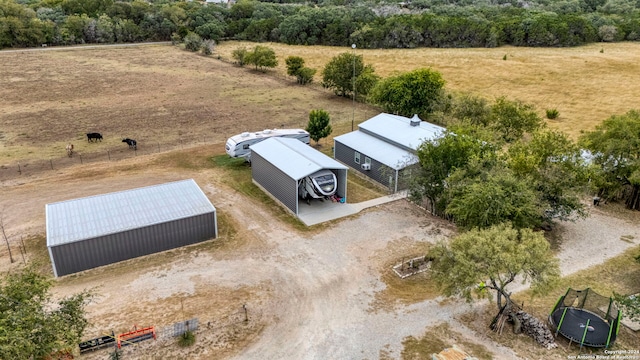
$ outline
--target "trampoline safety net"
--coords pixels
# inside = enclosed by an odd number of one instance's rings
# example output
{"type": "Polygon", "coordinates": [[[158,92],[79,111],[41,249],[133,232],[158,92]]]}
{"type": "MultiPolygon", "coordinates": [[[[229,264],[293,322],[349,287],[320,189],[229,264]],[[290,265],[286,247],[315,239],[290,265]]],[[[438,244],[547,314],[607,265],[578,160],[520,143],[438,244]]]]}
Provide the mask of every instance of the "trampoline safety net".
{"type": "Polygon", "coordinates": [[[614,342],[618,332],[621,314],[612,299],[598,294],[588,288],[584,290],[568,289],[565,295],[561,296],[549,316],[549,321],[555,331],[573,342],[592,347],[608,347],[614,342]]]}

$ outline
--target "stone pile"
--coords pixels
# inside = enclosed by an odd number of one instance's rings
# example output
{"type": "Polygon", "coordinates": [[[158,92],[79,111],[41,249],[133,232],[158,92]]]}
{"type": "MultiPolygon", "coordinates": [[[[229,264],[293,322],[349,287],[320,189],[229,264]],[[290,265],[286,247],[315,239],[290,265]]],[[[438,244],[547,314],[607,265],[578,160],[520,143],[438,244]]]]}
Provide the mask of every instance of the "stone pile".
{"type": "Polygon", "coordinates": [[[511,314],[514,321],[514,332],[518,333],[523,332],[533,338],[537,342],[548,349],[556,348],[557,344],[555,343],[553,334],[545,324],[533,316],[521,310],[511,314]]]}

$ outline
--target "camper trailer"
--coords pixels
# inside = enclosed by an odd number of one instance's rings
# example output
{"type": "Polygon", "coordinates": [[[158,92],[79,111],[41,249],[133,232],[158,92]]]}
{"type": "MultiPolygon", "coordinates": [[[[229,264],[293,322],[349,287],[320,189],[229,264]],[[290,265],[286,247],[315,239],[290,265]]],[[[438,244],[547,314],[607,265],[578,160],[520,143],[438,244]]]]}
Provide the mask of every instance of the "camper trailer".
{"type": "Polygon", "coordinates": [[[225,146],[227,154],[232,157],[241,157],[250,163],[250,146],[271,137],[284,137],[297,139],[307,144],[310,144],[310,136],[308,132],[302,129],[268,129],[258,132],[246,132],[230,137],[227,141],[225,146]]]}
{"type": "Polygon", "coordinates": [[[337,180],[335,175],[332,171],[324,169],[316,172],[300,180],[299,187],[299,193],[300,197],[309,203],[312,198],[320,199],[327,198],[334,195],[337,189],[337,180]]]}

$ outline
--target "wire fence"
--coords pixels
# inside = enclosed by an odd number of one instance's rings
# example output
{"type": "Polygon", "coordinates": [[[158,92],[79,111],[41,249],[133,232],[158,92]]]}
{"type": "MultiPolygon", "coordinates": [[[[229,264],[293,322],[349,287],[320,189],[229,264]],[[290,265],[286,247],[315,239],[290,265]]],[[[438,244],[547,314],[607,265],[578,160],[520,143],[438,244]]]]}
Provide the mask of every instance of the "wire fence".
{"type": "MultiPolygon", "coordinates": [[[[205,322],[200,322],[198,317],[187,320],[174,323],[160,328],[156,327],[156,341],[147,341],[137,342],[121,349],[122,355],[126,358],[145,352],[156,354],[162,354],[168,349],[178,346],[174,339],[189,331],[197,336],[210,337],[210,342],[212,347],[223,346],[222,343],[229,340],[227,333],[232,332],[237,333],[250,324],[250,318],[245,304],[240,309],[225,316],[205,322]]],[[[252,311],[252,319],[259,315],[252,311]]]]}
{"type": "Polygon", "coordinates": [[[64,156],[46,159],[31,159],[10,163],[0,164],[0,181],[20,178],[35,175],[44,172],[53,171],[62,169],[77,165],[107,161],[117,161],[134,158],[140,156],[176,150],[185,149],[208,144],[221,143],[224,139],[210,138],[204,137],[199,139],[195,138],[181,140],[177,143],[169,144],[159,142],[139,144],[136,149],[127,147],[126,144],[122,147],[102,149],[102,151],[88,152],[75,152],[70,156],[64,156]]]}

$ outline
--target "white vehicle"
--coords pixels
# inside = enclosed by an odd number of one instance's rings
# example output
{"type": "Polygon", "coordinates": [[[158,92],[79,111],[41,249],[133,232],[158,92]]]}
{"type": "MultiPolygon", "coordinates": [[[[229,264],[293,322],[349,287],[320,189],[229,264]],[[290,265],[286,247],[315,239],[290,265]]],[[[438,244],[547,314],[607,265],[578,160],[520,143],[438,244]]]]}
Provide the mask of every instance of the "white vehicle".
{"type": "Polygon", "coordinates": [[[307,144],[310,144],[310,136],[308,132],[302,129],[268,129],[258,132],[246,132],[230,137],[227,141],[225,146],[226,152],[230,157],[241,157],[250,163],[250,154],[251,156],[250,146],[271,137],[284,137],[297,139],[307,144]]]}
{"type": "Polygon", "coordinates": [[[299,187],[299,193],[300,197],[309,203],[312,198],[320,199],[329,197],[334,195],[337,189],[337,180],[335,175],[332,171],[324,169],[314,173],[300,180],[299,187]]]}

